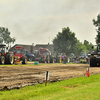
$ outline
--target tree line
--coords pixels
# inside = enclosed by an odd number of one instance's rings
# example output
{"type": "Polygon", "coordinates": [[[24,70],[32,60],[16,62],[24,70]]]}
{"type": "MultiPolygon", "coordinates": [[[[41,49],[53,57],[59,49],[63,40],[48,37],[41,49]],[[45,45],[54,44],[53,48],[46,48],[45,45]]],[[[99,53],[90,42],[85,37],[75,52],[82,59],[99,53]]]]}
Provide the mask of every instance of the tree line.
{"type": "Polygon", "coordinates": [[[91,49],[93,45],[92,43],[88,43],[90,42],[86,40],[84,40],[84,43],[80,42],[75,36],[75,33],[71,31],[69,27],[65,28],[62,28],[62,32],[58,32],[57,36],[53,39],[54,51],[57,52],[63,52],[67,54],[74,53],[75,55],[79,55],[80,52],[86,52],[87,50],[91,50],[91,49]]]}
{"type": "MultiPolygon", "coordinates": [[[[67,54],[74,53],[75,55],[79,55],[80,52],[85,52],[89,50],[91,50],[91,49],[93,45],[93,44],[86,40],[84,40],[84,43],[81,42],[75,37],[75,33],[71,31],[69,27],[64,27],[63,29],[62,27],[62,32],[58,32],[58,35],[57,33],[56,38],[55,36],[53,40],[54,50],[56,52],[63,52],[67,54]]],[[[16,40],[16,38],[15,37],[11,38],[10,34],[10,30],[9,32],[8,28],[2,27],[0,27],[0,43],[5,43],[9,45],[10,44],[15,42],[16,40]]],[[[95,39],[97,43],[100,43],[100,14],[97,15],[97,20],[93,19],[92,21],[94,26],[96,27],[97,34],[95,39]]]]}
{"type": "MultiPolygon", "coordinates": [[[[82,52],[85,52],[91,50],[93,45],[92,43],[86,40],[84,40],[84,43],[80,42],[75,36],[75,33],[71,31],[69,27],[65,28],[67,27],[63,28],[62,27],[62,32],[58,32],[57,36],[53,39],[54,50],[57,52],[63,52],[67,54],[74,53],[75,55],[79,55],[81,51],[82,52]]],[[[100,43],[100,14],[97,15],[97,20],[93,19],[92,21],[94,26],[96,27],[97,34],[95,39],[96,43],[100,43]]]]}

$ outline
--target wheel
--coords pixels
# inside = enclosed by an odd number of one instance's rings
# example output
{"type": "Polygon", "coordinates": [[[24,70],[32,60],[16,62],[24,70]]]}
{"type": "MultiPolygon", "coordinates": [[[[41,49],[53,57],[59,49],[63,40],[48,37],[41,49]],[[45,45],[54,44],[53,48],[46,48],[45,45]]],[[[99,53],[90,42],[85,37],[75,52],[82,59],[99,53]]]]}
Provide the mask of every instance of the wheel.
{"type": "Polygon", "coordinates": [[[22,64],[26,64],[27,63],[27,59],[28,58],[24,57],[22,59],[22,64]]]}
{"type": "Polygon", "coordinates": [[[0,64],[4,64],[4,56],[1,56],[0,59],[0,64]]]}
{"type": "Polygon", "coordinates": [[[33,61],[33,57],[32,56],[28,58],[28,61],[33,61]]]}
{"type": "Polygon", "coordinates": [[[14,60],[14,58],[12,54],[6,54],[5,59],[5,64],[13,64],[14,60]]]}
{"type": "Polygon", "coordinates": [[[13,64],[14,60],[14,58],[12,54],[9,54],[8,59],[9,59],[8,62],[9,64],[13,64]]]}
{"type": "Polygon", "coordinates": [[[39,61],[40,64],[42,62],[40,58],[39,61]]]}
{"type": "Polygon", "coordinates": [[[90,67],[93,67],[93,57],[90,57],[90,67]]]}
{"type": "Polygon", "coordinates": [[[8,54],[5,55],[5,59],[4,63],[7,64],[8,64],[8,54]]]}
{"type": "Polygon", "coordinates": [[[94,60],[92,56],[90,58],[90,67],[96,67],[97,65],[97,64],[94,60]]]}
{"type": "Polygon", "coordinates": [[[50,63],[53,63],[53,57],[50,57],[50,63]]]}

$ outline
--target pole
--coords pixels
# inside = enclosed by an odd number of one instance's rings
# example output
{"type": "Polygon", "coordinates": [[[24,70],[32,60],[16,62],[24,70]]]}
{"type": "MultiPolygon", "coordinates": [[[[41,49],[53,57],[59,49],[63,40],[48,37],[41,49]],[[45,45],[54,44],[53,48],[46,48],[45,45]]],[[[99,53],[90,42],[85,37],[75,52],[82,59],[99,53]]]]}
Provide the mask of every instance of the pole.
{"type": "Polygon", "coordinates": [[[48,76],[48,70],[46,73],[46,77],[45,86],[47,86],[47,82],[48,76]]]}
{"type": "Polygon", "coordinates": [[[89,77],[89,68],[87,68],[86,75],[86,77],[89,77]]]}

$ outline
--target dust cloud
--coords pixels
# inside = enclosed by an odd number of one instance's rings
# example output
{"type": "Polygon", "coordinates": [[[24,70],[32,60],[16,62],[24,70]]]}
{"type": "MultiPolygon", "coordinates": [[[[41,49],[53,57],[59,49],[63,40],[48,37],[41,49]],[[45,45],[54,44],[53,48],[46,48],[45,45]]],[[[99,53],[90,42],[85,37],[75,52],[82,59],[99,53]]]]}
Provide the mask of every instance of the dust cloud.
{"type": "Polygon", "coordinates": [[[99,13],[100,6],[99,5],[100,1],[94,0],[89,1],[85,0],[48,0],[50,1],[44,0],[21,0],[9,0],[9,2],[5,0],[0,0],[0,14],[1,22],[0,20],[1,26],[2,27],[7,27],[11,33],[11,37],[16,37],[16,43],[27,44],[33,44],[31,43],[40,44],[47,44],[48,42],[52,43],[52,39],[57,35],[59,31],[61,32],[63,27],[68,27],[72,30],[71,31],[75,32],[76,36],[80,41],[84,41],[84,39],[85,39],[93,43],[94,45],[95,41],[95,39],[96,33],[94,25],[93,27],[92,19],[96,17],[99,13]]]}

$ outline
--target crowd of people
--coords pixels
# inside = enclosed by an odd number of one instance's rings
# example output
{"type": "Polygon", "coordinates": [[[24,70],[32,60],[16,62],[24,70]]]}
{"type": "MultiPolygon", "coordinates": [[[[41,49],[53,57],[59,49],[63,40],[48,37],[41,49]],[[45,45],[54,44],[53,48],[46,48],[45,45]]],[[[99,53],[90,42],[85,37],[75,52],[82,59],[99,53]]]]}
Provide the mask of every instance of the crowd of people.
{"type": "Polygon", "coordinates": [[[89,61],[88,57],[84,58],[82,58],[84,57],[80,58],[79,63],[86,63],[84,64],[88,63],[88,59],[89,61]]]}
{"type": "MultiPolygon", "coordinates": [[[[89,62],[89,57],[81,57],[75,56],[71,53],[72,54],[67,56],[65,53],[61,53],[60,55],[59,53],[58,59],[59,57],[58,61],[59,60],[58,62],[63,63],[71,63],[69,62],[76,63],[84,63],[85,64],[89,62]]],[[[56,56],[58,55],[56,55],[55,58],[58,58],[56,56]]]]}

